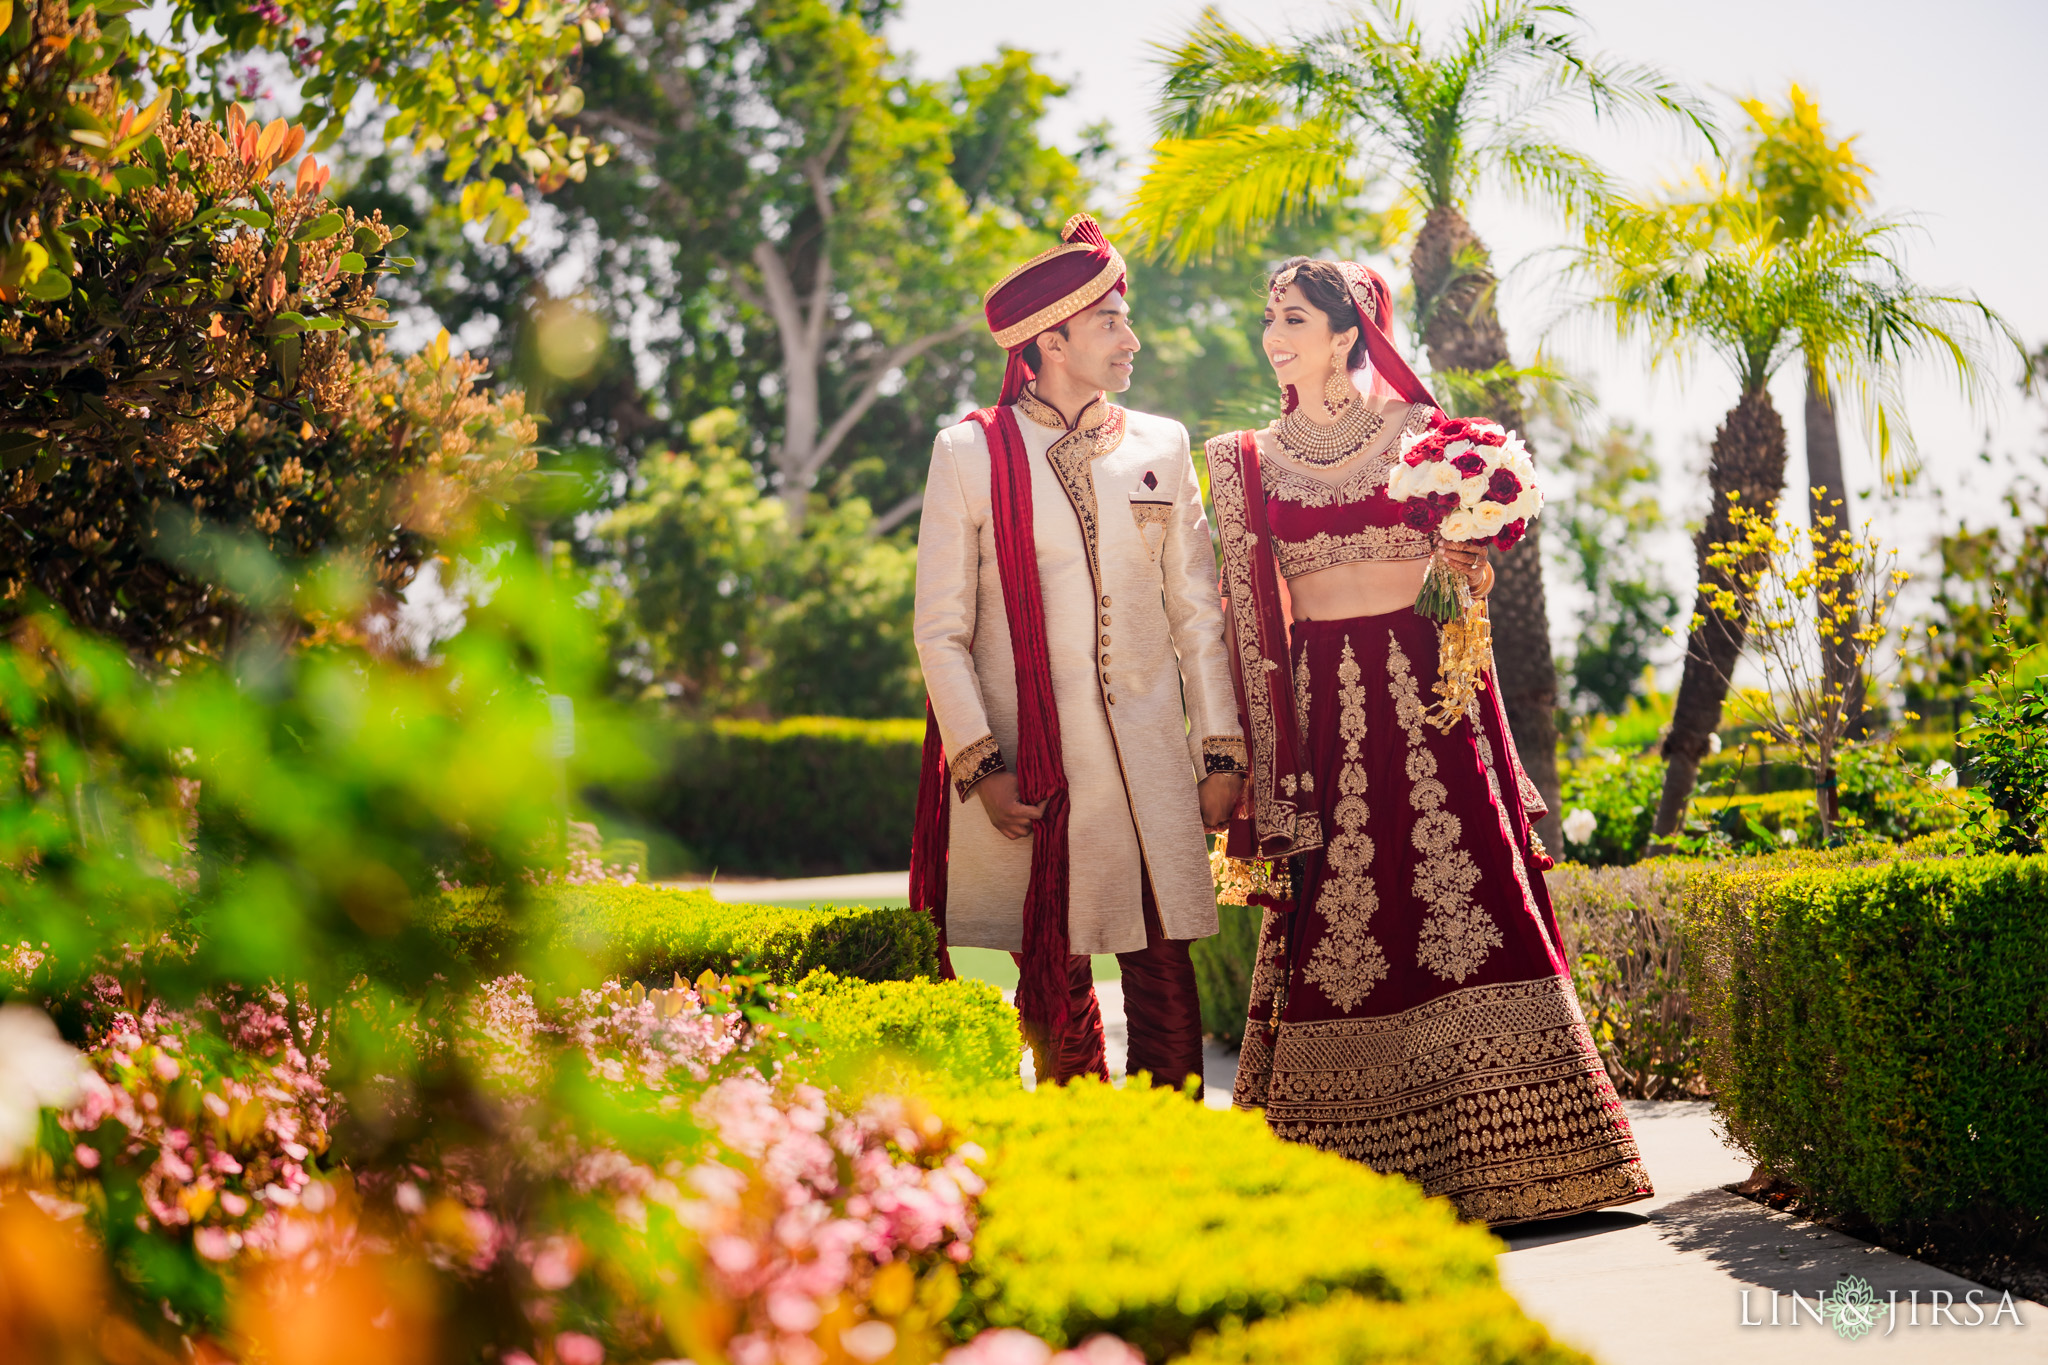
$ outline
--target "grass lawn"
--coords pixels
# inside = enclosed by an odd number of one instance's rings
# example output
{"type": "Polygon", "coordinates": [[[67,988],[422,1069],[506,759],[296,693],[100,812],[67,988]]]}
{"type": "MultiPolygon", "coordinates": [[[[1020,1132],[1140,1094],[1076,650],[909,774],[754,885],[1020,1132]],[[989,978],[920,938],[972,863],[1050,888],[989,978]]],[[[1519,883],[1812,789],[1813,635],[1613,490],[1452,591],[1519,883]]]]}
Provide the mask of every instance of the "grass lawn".
{"type": "MultiPolygon", "coordinates": [[[[1005,990],[1014,990],[1018,981],[1018,969],[1008,953],[998,950],[955,946],[950,950],[955,973],[962,977],[984,980],[1005,990]]],[[[1120,966],[1114,954],[1094,955],[1092,962],[1092,977],[1098,981],[1120,981],[1120,966]]],[[[834,901],[838,906],[908,907],[907,899],[886,899],[834,901]]],[[[812,900],[782,901],[768,897],[750,898],[749,903],[769,905],[811,905],[812,900]]]]}

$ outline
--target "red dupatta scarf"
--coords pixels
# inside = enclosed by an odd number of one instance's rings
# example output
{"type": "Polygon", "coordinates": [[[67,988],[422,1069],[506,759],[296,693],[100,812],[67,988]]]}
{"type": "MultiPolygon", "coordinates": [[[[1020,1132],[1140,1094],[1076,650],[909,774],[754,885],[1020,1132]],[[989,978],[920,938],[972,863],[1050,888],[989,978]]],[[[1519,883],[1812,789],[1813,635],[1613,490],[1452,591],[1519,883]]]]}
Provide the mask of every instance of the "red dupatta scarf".
{"type": "Polygon", "coordinates": [[[1280,859],[1322,847],[1323,840],[1295,702],[1289,644],[1289,603],[1284,579],[1279,573],[1266,518],[1260,456],[1254,432],[1246,431],[1211,443],[1208,451],[1211,493],[1220,538],[1227,644],[1249,762],[1249,798],[1229,827],[1225,855],[1239,859],[1280,859]]]}
{"type": "MultiPolygon", "coordinates": [[[[991,512],[998,567],[1013,650],[1018,697],[1019,751],[1015,759],[1021,802],[1047,806],[1033,833],[1029,880],[1023,908],[1023,960],[1016,1000],[1023,1021],[1051,1043],[1050,1056],[1060,1056],[1070,1023],[1067,993],[1069,852],[1069,802],[1036,553],[1030,462],[1013,408],[1000,406],[969,414],[985,433],[991,457],[991,512]]],[[[943,971],[952,977],[945,941],[945,889],[951,803],[942,740],[929,704],[912,849],[911,890],[912,906],[931,914],[938,929],[943,971]]]]}

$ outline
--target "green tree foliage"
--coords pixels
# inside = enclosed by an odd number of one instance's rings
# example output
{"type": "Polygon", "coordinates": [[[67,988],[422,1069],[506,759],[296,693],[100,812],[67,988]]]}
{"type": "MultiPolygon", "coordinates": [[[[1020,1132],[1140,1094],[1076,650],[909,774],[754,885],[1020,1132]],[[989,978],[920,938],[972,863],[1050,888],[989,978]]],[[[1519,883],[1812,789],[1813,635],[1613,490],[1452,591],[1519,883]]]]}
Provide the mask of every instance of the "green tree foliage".
{"type": "MultiPolygon", "coordinates": [[[[2015,455],[2015,469],[1991,516],[1976,502],[1935,540],[1941,571],[1931,612],[1921,625],[1929,638],[1929,651],[1908,660],[1909,675],[1917,688],[1957,699],[1999,659],[1997,609],[2003,604],[2003,628],[2022,649],[2048,641],[2048,490],[2038,480],[2039,454],[2015,455]]],[[[2032,355],[2022,391],[2039,401],[2048,371],[2048,345],[2032,355]]],[[[1947,524],[1950,515],[1944,505],[1941,519],[1947,524]]]]}
{"type": "Polygon", "coordinates": [[[1667,526],[1658,498],[1659,469],[1646,438],[1625,424],[1616,424],[1593,442],[1572,441],[1557,462],[1574,480],[1573,495],[1556,503],[1556,534],[1570,572],[1588,598],[1576,632],[1577,646],[1564,670],[1571,681],[1573,707],[1583,713],[1620,714],[1645,693],[1645,671],[1677,608],[1677,600],[1646,542],[1667,526]]]}
{"type": "Polygon", "coordinates": [[[108,107],[147,91],[205,117],[220,120],[231,99],[252,97],[261,78],[248,59],[261,53],[280,60],[297,86],[318,149],[337,137],[359,92],[371,96],[385,111],[384,135],[444,156],[447,180],[461,183],[464,218],[484,220],[501,241],[526,217],[525,196],[505,176],[544,191],[583,177],[607,152],[559,125],[583,103],[571,76],[581,51],[601,39],[609,23],[607,6],[585,0],[546,0],[515,6],[461,6],[445,0],[392,0],[373,6],[326,0],[284,7],[273,0],[173,0],[150,9],[132,0],[69,7],[64,0],[8,0],[0,5],[0,40],[9,69],[8,91],[0,117],[0,285],[22,284],[68,256],[66,218],[33,212],[38,196],[53,186],[77,196],[97,173],[73,163],[78,152],[113,160],[137,136],[108,107]]]}
{"type": "Polygon", "coordinates": [[[574,223],[593,230],[605,268],[592,289],[618,320],[651,298],[682,320],[682,333],[656,350],[670,363],[662,405],[681,416],[740,401],[765,472],[799,524],[810,512],[809,493],[865,493],[877,507],[901,503],[921,486],[925,443],[937,415],[961,408],[996,375],[993,349],[978,343],[980,293],[1011,265],[1036,251],[1077,203],[1084,185],[1073,160],[1043,144],[1037,126],[1047,103],[1063,91],[1018,51],[934,83],[910,75],[879,32],[891,6],[835,0],[761,0],[740,6],[701,0],[638,0],[619,12],[633,38],[592,53],[579,129],[616,145],[638,174],[596,178],[561,197],[574,223]],[[826,478],[828,468],[848,473],[851,487],[826,478]]]}
{"type": "Polygon", "coordinates": [[[771,713],[883,717],[916,714],[922,694],[909,627],[915,574],[914,551],[900,541],[875,536],[867,502],[857,497],[819,511],[800,532],[789,527],[785,505],[764,492],[753,468],[738,452],[738,414],[720,408],[692,422],[689,452],[658,451],[643,459],[630,496],[598,526],[597,539],[617,567],[617,618],[626,676],[700,714],[764,709],[771,713]]]}
{"type": "Polygon", "coordinates": [[[1958,748],[1965,754],[1972,783],[1982,788],[1991,809],[1975,815],[1971,835],[1985,851],[2039,854],[2048,843],[2048,685],[2037,674],[2031,684],[2022,683],[2021,667],[2036,646],[2020,644],[2007,623],[2005,603],[2001,598],[1993,605],[1993,643],[2000,656],[1984,674],[1970,724],[1958,733],[1958,748]]]}
{"type": "Polygon", "coordinates": [[[756,641],[758,618],[785,541],[783,508],[762,494],[756,473],[737,448],[738,415],[720,408],[691,422],[688,451],[656,451],[640,461],[635,490],[598,526],[598,538],[618,560],[621,598],[619,616],[629,677],[654,686],[693,709],[716,708],[747,693],[757,672],[756,641]]]}

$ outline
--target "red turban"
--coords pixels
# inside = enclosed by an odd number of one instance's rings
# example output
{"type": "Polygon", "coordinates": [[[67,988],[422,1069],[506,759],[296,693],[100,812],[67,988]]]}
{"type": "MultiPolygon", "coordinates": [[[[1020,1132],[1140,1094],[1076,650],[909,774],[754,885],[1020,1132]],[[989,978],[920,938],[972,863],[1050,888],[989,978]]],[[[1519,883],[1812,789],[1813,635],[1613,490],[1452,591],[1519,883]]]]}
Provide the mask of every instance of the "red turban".
{"type": "Polygon", "coordinates": [[[984,295],[985,316],[991,332],[1010,357],[998,406],[1014,402],[1026,381],[1036,377],[1022,356],[1023,349],[1040,335],[1089,310],[1113,291],[1123,293],[1127,289],[1126,266],[1120,254],[1108,243],[1098,222],[1085,212],[1069,218],[1061,233],[1062,243],[1010,272],[984,295]]]}

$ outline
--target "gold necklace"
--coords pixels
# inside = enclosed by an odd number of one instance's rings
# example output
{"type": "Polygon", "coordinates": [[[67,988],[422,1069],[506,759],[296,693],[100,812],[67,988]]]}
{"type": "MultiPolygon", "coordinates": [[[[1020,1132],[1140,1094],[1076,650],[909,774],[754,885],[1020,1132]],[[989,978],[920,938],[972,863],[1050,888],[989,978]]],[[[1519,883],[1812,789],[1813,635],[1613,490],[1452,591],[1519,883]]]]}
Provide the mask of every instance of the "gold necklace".
{"type": "Polygon", "coordinates": [[[1363,454],[1372,444],[1384,424],[1383,415],[1366,408],[1362,402],[1352,404],[1331,424],[1318,424],[1306,418],[1299,407],[1281,416],[1273,425],[1273,434],[1276,441],[1289,456],[1305,466],[1326,470],[1340,468],[1363,454]]]}

